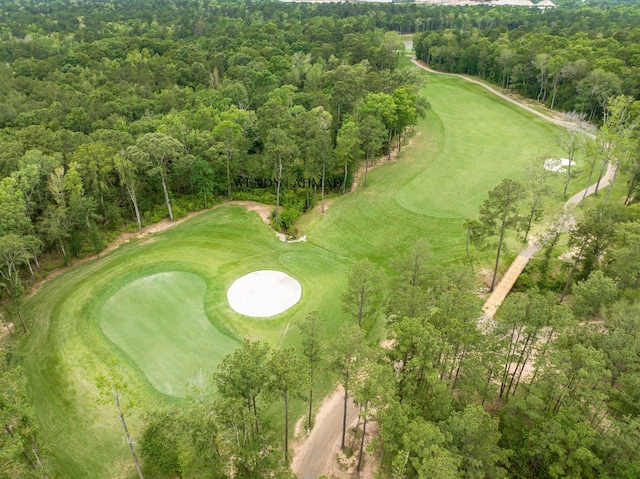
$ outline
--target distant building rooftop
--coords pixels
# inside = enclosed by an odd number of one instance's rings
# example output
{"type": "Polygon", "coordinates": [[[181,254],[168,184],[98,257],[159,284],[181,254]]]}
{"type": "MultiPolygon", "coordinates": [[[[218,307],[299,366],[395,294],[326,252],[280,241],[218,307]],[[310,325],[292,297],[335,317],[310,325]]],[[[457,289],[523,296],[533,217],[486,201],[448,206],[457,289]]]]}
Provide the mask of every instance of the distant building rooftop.
{"type": "Polygon", "coordinates": [[[541,9],[554,8],[557,6],[550,0],[542,0],[542,1],[536,4],[535,6],[541,9]]]}
{"type": "MultiPolygon", "coordinates": [[[[459,6],[475,5],[496,6],[509,6],[536,7],[542,9],[554,8],[557,6],[550,0],[543,0],[536,4],[529,0],[415,0],[407,3],[417,3],[421,4],[459,6]]],[[[279,0],[285,2],[318,3],[342,2],[355,1],[353,0],[279,0]]],[[[382,3],[390,3],[399,0],[354,0],[357,2],[382,3]]]]}

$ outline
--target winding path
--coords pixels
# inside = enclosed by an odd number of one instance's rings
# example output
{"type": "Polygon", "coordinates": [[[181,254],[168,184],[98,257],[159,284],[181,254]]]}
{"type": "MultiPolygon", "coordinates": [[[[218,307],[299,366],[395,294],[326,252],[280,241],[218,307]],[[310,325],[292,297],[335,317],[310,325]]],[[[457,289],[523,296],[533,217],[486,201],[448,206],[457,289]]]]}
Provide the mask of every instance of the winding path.
{"type": "MultiPolygon", "coordinates": [[[[342,426],[342,392],[338,390],[326,399],[316,417],[316,425],[302,444],[298,447],[292,465],[293,471],[298,475],[299,479],[316,479],[321,475],[331,469],[329,465],[340,437],[342,426]]],[[[483,306],[485,313],[481,322],[491,321],[495,313],[506,297],[530,259],[542,246],[533,241],[518,255],[483,306]]],[[[479,85],[501,98],[526,110],[548,121],[563,127],[577,130],[592,138],[594,134],[578,124],[551,117],[524,104],[475,79],[463,75],[439,72],[431,69],[418,61],[412,55],[411,60],[416,66],[435,74],[460,77],[465,80],[479,85]]],[[[565,204],[565,211],[571,206],[577,205],[585,195],[585,189],[570,197],[565,204]]],[[[606,187],[616,171],[610,163],[605,174],[600,182],[600,188],[606,187]]],[[[352,423],[357,416],[357,410],[351,402],[348,412],[347,423],[352,423]]],[[[586,196],[593,194],[595,189],[595,184],[586,188],[586,196]]]]}
{"type": "MultiPolygon", "coordinates": [[[[483,305],[483,310],[485,314],[484,319],[493,317],[502,303],[505,299],[533,255],[541,249],[541,245],[534,240],[523,250],[516,257],[483,305]]],[[[595,194],[596,184],[593,184],[588,187],[580,191],[568,199],[564,205],[564,211],[569,212],[571,207],[575,206],[581,202],[584,197],[595,194]]],[[[599,184],[599,190],[609,185],[615,173],[615,167],[609,162],[605,173],[602,177],[599,184]]],[[[575,221],[573,215],[569,214],[569,219],[565,224],[565,228],[575,221]]]]}
{"type": "MultiPolygon", "coordinates": [[[[483,305],[484,316],[480,322],[484,323],[493,318],[498,309],[504,301],[520,275],[533,255],[541,249],[541,245],[534,240],[524,249],[516,257],[483,305]]],[[[576,130],[591,138],[595,138],[594,134],[577,123],[559,119],[549,116],[500,92],[493,87],[465,75],[441,72],[432,69],[417,60],[415,56],[411,56],[411,61],[415,65],[434,74],[458,77],[470,82],[481,86],[499,97],[532,113],[545,120],[563,127],[576,130]]],[[[565,212],[582,201],[584,197],[595,193],[597,185],[595,183],[578,192],[567,200],[564,205],[565,212]]],[[[609,185],[615,174],[615,168],[610,161],[607,166],[607,170],[599,182],[598,188],[604,188],[609,185]]],[[[574,222],[574,217],[570,216],[569,223],[574,222]]]]}
{"type": "Polygon", "coordinates": [[[434,70],[417,60],[415,56],[411,56],[411,62],[415,65],[424,70],[434,74],[440,75],[457,77],[478,85],[493,93],[493,94],[550,122],[566,128],[578,130],[586,134],[591,137],[594,137],[593,133],[589,132],[579,125],[573,122],[560,119],[549,116],[529,106],[518,101],[511,97],[480,81],[466,75],[452,73],[442,72],[434,70]]]}
{"type": "MultiPolygon", "coordinates": [[[[323,402],[315,418],[315,426],[297,450],[291,466],[300,479],[317,479],[323,474],[328,475],[332,469],[330,463],[333,459],[332,455],[338,449],[342,431],[343,398],[343,388],[339,388],[323,402]]],[[[351,425],[356,419],[359,411],[350,399],[347,410],[347,426],[351,425]]]]}

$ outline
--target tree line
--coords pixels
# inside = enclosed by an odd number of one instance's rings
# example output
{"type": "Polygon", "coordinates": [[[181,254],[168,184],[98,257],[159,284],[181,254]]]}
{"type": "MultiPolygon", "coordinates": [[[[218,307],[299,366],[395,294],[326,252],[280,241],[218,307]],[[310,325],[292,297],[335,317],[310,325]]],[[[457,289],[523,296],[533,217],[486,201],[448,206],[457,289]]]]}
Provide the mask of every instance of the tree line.
{"type": "Polygon", "coordinates": [[[349,320],[330,338],[316,311],[296,323],[302,339],[300,348],[274,349],[263,343],[246,341],[242,347],[224,359],[217,371],[192,391],[187,407],[160,408],[148,414],[138,442],[145,473],[158,477],[289,477],[289,412],[292,402],[307,402],[304,426],[313,428],[314,388],[327,376],[343,390],[341,448],[357,472],[363,467],[366,452],[379,463],[379,476],[391,478],[566,477],[635,477],[640,471],[636,450],[640,434],[637,384],[640,377],[638,302],[637,259],[638,211],[621,205],[600,205],[585,212],[568,232],[570,245],[586,244],[581,255],[575,257],[578,272],[572,276],[572,294],[558,300],[569,270],[556,260],[545,278],[538,267],[527,272],[535,281],[520,287],[507,298],[491,326],[478,327],[482,313],[475,271],[466,264],[432,266],[428,244],[419,240],[387,265],[376,265],[366,258],[352,264],[341,304],[349,320]],[[354,401],[359,412],[356,426],[346,423],[348,401],[354,401]],[[380,344],[373,330],[378,321],[386,321],[387,340],[380,344]],[[376,422],[380,433],[367,440],[367,426],[376,422]],[[276,416],[267,412],[278,403],[276,416]]]}
{"type": "MultiPolygon", "coordinates": [[[[352,397],[361,411],[355,432],[343,424],[341,448],[354,453],[361,468],[367,425],[376,420],[381,433],[369,447],[380,457],[382,475],[395,478],[444,477],[637,477],[640,473],[636,450],[640,436],[638,383],[640,379],[638,307],[637,148],[637,106],[626,96],[611,96],[593,116],[604,113],[602,136],[590,143],[568,133],[560,141],[571,151],[585,147],[594,180],[614,161],[627,184],[626,207],[610,201],[580,216],[567,235],[575,253],[567,263],[553,258],[567,222],[561,217],[544,240],[543,259],[532,267],[502,308],[489,335],[477,330],[481,309],[475,277],[469,265],[430,266],[428,245],[418,242],[387,266],[362,260],[353,265],[341,303],[350,320],[330,342],[314,312],[299,322],[302,345],[298,351],[247,341],[199,385],[194,386],[185,407],[161,407],[146,414],[142,431],[128,429],[134,395],[116,366],[94,379],[120,421],[139,473],[160,477],[289,477],[289,408],[292,401],[308,401],[307,427],[313,427],[314,391],[321,375],[330,374],[344,389],[344,406],[352,397]],[[390,339],[382,349],[370,331],[384,316],[390,339]]],[[[510,17],[516,31],[537,23],[539,11],[485,10],[421,9],[416,6],[307,6],[233,2],[192,4],[176,17],[180,2],[133,2],[129,11],[104,2],[26,2],[24,9],[5,1],[0,29],[2,65],[0,223],[0,276],[10,318],[1,317],[10,336],[9,320],[28,330],[22,316],[23,282],[37,275],[42,253],[69,257],[103,249],[106,234],[132,222],[137,227],[166,216],[175,218],[218,199],[256,193],[238,190],[234,178],[339,177],[347,186],[359,160],[369,162],[398,142],[426,107],[415,93],[421,82],[412,72],[397,70],[398,38],[377,28],[411,17],[405,31],[454,27],[457,22],[472,21],[482,32],[510,17]]],[[[47,477],[47,462],[27,400],[24,374],[4,348],[0,364],[0,402],[3,472],[18,477],[47,477]]],[[[495,248],[498,265],[503,235],[526,234],[540,215],[546,193],[543,172],[526,185],[509,180],[497,186],[466,229],[471,245],[495,248]],[[527,195],[526,205],[512,200],[527,195]]],[[[285,207],[274,220],[284,229],[323,192],[308,188],[293,193],[276,188],[259,198],[285,207]]],[[[599,7],[588,7],[578,25],[592,25],[599,7]]]]}
{"type": "Polygon", "coordinates": [[[479,76],[512,91],[541,102],[553,109],[584,114],[589,121],[602,121],[608,99],[622,94],[640,100],[640,71],[638,67],[640,31],[637,26],[640,19],[640,10],[634,5],[621,3],[613,5],[591,4],[541,11],[523,8],[480,10],[454,10],[450,12],[450,21],[445,23],[431,17],[415,20],[420,27],[414,37],[414,47],[417,58],[435,68],[450,72],[479,76]]]}
{"type": "Polygon", "coordinates": [[[0,119],[0,275],[11,321],[28,331],[20,310],[26,284],[39,277],[42,256],[64,260],[102,251],[107,237],[133,223],[138,228],[166,217],[171,220],[226,199],[253,199],[274,205],[273,222],[276,228],[295,234],[294,220],[329,193],[346,193],[361,159],[369,166],[377,155],[391,151],[429,106],[417,93],[422,80],[416,72],[396,68],[403,46],[396,35],[352,18],[326,17],[307,7],[229,2],[213,5],[199,4],[187,9],[180,3],[134,2],[129,6],[95,2],[25,2],[25,9],[5,1],[0,6],[4,21],[0,29],[1,86],[0,119]],[[254,188],[257,178],[269,178],[272,188],[254,188]]]}

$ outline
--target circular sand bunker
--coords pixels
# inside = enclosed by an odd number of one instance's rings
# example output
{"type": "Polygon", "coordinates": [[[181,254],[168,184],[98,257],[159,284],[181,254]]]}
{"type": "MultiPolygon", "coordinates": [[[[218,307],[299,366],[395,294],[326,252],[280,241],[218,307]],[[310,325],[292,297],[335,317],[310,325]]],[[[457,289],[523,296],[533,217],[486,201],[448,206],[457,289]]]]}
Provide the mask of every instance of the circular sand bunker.
{"type": "Polygon", "coordinates": [[[283,272],[270,270],[260,270],[247,274],[234,281],[227,291],[227,297],[229,304],[234,311],[246,316],[264,318],[274,316],[290,308],[300,300],[302,290],[299,282],[283,272]]]}
{"type": "Polygon", "coordinates": [[[566,166],[570,165],[572,166],[576,164],[575,162],[570,160],[566,158],[559,158],[561,159],[554,158],[550,158],[544,161],[544,168],[550,171],[557,172],[566,172],[566,166]]]}

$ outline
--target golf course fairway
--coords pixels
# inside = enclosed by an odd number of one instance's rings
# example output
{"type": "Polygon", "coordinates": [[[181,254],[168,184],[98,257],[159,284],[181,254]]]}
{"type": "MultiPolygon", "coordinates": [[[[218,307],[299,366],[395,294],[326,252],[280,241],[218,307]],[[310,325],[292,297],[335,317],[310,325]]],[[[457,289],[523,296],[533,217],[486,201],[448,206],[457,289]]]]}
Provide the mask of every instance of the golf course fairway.
{"type": "MultiPolygon", "coordinates": [[[[20,350],[29,379],[29,391],[56,476],[70,478],[116,478],[129,454],[113,409],[96,405],[97,391],[95,378],[111,360],[123,365],[142,410],[157,402],[179,402],[187,394],[187,385],[214,371],[224,356],[238,347],[243,339],[264,340],[273,346],[298,345],[300,338],[292,322],[316,310],[325,320],[329,338],[346,319],[340,303],[350,265],[365,256],[385,268],[416,239],[423,238],[429,243],[433,263],[460,261],[464,254],[464,218],[474,216],[485,195],[505,177],[523,178],[523,164],[530,159],[562,156],[556,142],[560,129],[494,96],[480,87],[453,77],[430,75],[422,92],[432,106],[416,129],[411,145],[403,149],[401,159],[370,170],[367,186],[332,201],[323,216],[317,207],[298,221],[300,232],[307,235],[307,242],[290,244],[280,241],[258,215],[240,206],[220,206],[197,215],[165,231],[131,241],[100,258],[74,266],[47,282],[26,302],[25,313],[31,331],[20,350]],[[253,318],[236,313],[228,304],[226,291],[235,280],[256,270],[280,270],[301,282],[301,300],[283,313],[267,318],[253,318]]],[[[574,171],[580,173],[580,159],[574,171]]]]}

